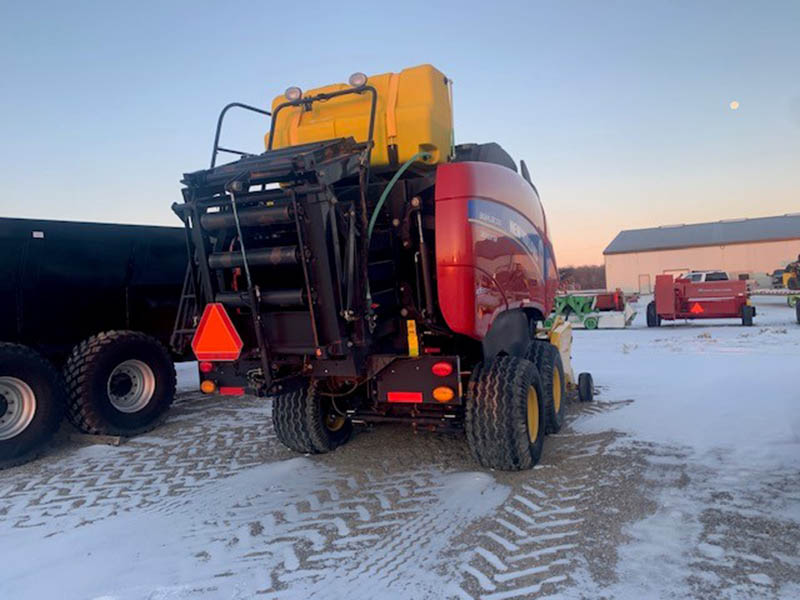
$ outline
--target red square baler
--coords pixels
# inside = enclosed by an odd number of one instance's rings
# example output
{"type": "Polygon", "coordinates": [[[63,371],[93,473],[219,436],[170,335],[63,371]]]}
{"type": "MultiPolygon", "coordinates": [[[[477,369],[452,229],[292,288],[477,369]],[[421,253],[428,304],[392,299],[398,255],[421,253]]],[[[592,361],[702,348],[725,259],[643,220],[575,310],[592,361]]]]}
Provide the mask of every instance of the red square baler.
{"type": "Polygon", "coordinates": [[[647,323],[650,327],[659,326],[662,320],[741,318],[744,326],[752,325],[755,309],[750,303],[747,282],[735,280],[694,282],[684,278],[674,279],[671,274],[656,275],[654,300],[647,307],[647,323]]]}

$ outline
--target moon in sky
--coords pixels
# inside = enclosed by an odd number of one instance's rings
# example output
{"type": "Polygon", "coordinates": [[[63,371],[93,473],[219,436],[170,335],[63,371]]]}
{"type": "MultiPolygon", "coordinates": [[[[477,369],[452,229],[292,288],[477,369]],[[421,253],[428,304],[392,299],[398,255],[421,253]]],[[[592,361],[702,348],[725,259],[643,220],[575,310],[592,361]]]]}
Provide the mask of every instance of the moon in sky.
{"type": "Polygon", "coordinates": [[[735,111],[736,110],[738,109],[740,105],[738,101],[734,100],[735,101],[731,101],[729,104],[730,109],[735,111]]]}

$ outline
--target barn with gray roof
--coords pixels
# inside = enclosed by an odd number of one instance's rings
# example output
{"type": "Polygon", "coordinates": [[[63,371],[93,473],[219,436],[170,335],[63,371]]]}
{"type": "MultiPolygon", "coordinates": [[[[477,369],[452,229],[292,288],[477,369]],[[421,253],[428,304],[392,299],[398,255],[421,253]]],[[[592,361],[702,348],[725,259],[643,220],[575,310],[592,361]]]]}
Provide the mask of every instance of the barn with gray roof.
{"type": "Polygon", "coordinates": [[[651,228],[621,231],[604,250],[606,281],[608,289],[620,288],[626,291],[651,292],[656,274],[667,273],[679,274],[691,270],[725,270],[733,278],[750,279],[766,285],[768,274],[797,259],[800,252],[800,213],[779,216],[729,220],[706,223],[671,225],[651,228]]]}

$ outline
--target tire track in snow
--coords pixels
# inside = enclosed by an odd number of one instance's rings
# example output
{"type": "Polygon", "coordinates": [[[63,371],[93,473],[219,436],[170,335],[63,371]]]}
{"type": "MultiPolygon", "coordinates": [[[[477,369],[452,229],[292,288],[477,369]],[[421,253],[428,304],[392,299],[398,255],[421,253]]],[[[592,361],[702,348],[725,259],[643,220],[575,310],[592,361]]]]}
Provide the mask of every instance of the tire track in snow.
{"type": "MultiPolygon", "coordinates": [[[[382,597],[386,595],[413,598],[426,597],[450,586],[455,594],[459,590],[452,582],[457,574],[447,556],[451,538],[470,523],[495,510],[507,496],[507,488],[497,485],[489,475],[478,473],[464,473],[446,474],[432,470],[423,475],[422,482],[419,476],[407,478],[416,484],[406,500],[415,507],[404,519],[390,526],[376,522],[375,533],[356,546],[359,552],[329,560],[326,555],[310,557],[301,570],[276,575],[272,589],[259,591],[267,598],[278,598],[288,591],[300,598],[347,597],[353,599],[382,597]]],[[[400,488],[404,487],[406,477],[400,474],[400,488]]]]}
{"type": "Polygon", "coordinates": [[[277,449],[271,434],[268,402],[254,398],[221,403],[194,396],[180,398],[170,413],[167,422],[150,434],[131,439],[119,447],[69,445],[30,464],[5,471],[0,486],[0,527],[41,528],[57,520],[62,528],[70,528],[130,510],[151,507],[180,498],[212,481],[228,477],[244,469],[263,463],[277,449]]]}
{"type": "Polygon", "coordinates": [[[475,548],[470,559],[462,567],[463,572],[474,580],[480,590],[476,597],[497,598],[527,597],[540,591],[543,585],[559,583],[568,579],[563,574],[573,562],[572,553],[580,536],[581,511],[579,505],[583,497],[582,491],[585,486],[563,485],[537,482],[536,487],[525,486],[503,506],[503,516],[490,519],[483,537],[491,542],[491,549],[482,545],[475,548]],[[567,503],[561,501],[565,495],[573,499],[567,503]],[[562,518],[567,514],[572,518],[562,518]]]}
{"type": "Polygon", "coordinates": [[[251,397],[230,403],[193,399],[177,403],[166,426],[117,448],[95,446],[63,451],[19,470],[8,471],[0,489],[0,530],[26,528],[42,537],[102,526],[127,513],[160,518],[171,533],[174,520],[185,513],[199,516],[162,541],[174,554],[189,557],[188,572],[213,593],[230,581],[267,597],[379,597],[377,590],[396,597],[508,598],[549,593],[568,580],[585,517],[585,503],[592,490],[590,473],[581,470],[586,457],[605,452],[600,438],[565,433],[555,437],[564,461],[575,454],[568,474],[546,459],[539,469],[515,475],[455,472],[476,467],[456,453],[443,462],[429,459],[442,447],[447,453],[464,442],[436,437],[406,437],[404,461],[423,466],[405,469],[397,464],[395,452],[382,447],[381,434],[355,441],[356,449],[298,462],[270,463],[273,459],[298,456],[283,449],[272,436],[268,403],[251,397]],[[289,484],[267,473],[286,464],[314,466],[304,478],[287,471],[289,484]]]}
{"type": "MultiPolygon", "coordinates": [[[[471,597],[487,600],[504,600],[514,598],[533,598],[556,593],[571,582],[570,574],[583,566],[585,561],[581,550],[585,540],[585,530],[597,489],[593,458],[604,455],[611,440],[606,436],[574,434],[567,427],[558,435],[559,456],[550,456],[555,444],[546,442],[544,462],[526,474],[515,475],[514,492],[493,517],[486,519],[477,538],[460,567],[463,578],[462,591],[471,597]],[[569,469],[561,468],[568,462],[569,469]]],[[[614,404],[579,411],[585,413],[618,408],[614,404]]],[[[571,402],[570,409],[586,407],[571,402]]],[[[571,410],[570,421],[578,417],[571,410]]]]}

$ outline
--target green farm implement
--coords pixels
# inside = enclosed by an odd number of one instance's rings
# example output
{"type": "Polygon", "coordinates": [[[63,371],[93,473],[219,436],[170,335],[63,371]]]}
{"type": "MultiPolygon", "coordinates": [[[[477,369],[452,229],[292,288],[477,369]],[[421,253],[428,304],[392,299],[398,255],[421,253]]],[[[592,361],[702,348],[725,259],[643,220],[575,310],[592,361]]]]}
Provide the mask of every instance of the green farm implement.
{"type": "Polygon", "coordinates": [[[556,296],[553,312],[544,325],[549,326],[560,316],[571,323],[574,328],[596,329],[615,328],[625,328],[631,324],[636,315],[636,311],[626,302],[623,294],[619,291],[613,292],[591,292],[569,293],[556,296]]]}

